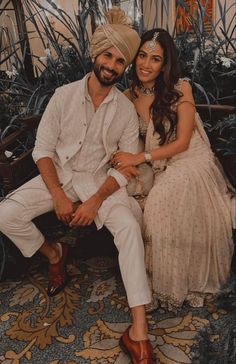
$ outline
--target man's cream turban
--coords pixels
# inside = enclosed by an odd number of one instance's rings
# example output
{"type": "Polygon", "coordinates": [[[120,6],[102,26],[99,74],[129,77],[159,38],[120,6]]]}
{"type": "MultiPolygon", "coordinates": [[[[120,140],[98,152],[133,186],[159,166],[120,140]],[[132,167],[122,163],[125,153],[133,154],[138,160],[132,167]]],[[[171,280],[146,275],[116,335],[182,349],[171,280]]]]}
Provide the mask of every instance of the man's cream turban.
{"type": "Polygon", "coordinates": [[[134,58],[140,44],[140,38],[137,32],[133,29],[131,27],[130,19],[125,15],[124,11],[115,6],[105,14],[108,21],[108,23],[97,28],[96,29],[92,36],[90,48],[90,54],[92,58],[94,58],[107,49],[113,46],[119,50],[124,57],[126,61],[126,65],[130,64],[134,58]]]}

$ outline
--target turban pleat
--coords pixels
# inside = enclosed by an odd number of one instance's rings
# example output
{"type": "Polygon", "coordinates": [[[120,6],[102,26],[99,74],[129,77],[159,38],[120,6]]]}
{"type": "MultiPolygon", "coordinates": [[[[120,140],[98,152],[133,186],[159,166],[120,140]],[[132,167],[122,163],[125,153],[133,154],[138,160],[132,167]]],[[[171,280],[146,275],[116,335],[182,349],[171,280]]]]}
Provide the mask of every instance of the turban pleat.
{"type": "Polygon", "coordinates": [[[90,54],[92,58],[94,58],[107,49],[114,46],[124,56],[127,65],[131,63],[135,56],[140,44],[140,38],[137,32],[133,29],[132,29],[128,23],[124,23],[124,19],[125,13],[117,7],[113,7],[108,13],[107,19],[114,22],[118,21],[120,22],[122,18],[122,23],[118,23],[106,24],[98,27],[93,34],[91,41],[90,50],[90,54]],[[115,8],[115,16],[113,11],[115,8]]]}

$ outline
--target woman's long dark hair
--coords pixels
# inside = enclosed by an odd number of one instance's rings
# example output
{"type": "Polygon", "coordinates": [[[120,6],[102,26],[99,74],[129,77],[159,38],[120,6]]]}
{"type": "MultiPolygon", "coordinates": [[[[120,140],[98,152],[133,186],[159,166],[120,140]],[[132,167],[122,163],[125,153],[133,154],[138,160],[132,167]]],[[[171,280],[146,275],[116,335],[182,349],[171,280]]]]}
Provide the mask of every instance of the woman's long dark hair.
{"type": "MultiPolygon", "coordinates": [[[[150,107],[152,117],[155,131],[160,135],[160,145],[163,145],[170,137],[174,132],[177,122],[177,113],[172,107],[179,99],[181,95],[174,87],[180,77],[180,72],[177,60],[177,51],[172,38],[166,30],[158,28],[155,28],[144,33],[141,39],[140,49],[145,42],[152,40],[155,32],[159,33],[157,41],[161,46],[164,52],[164,68],[156,79],[155,84],[155,95],[154,100],[150,107]],[[167,131],[164,125],[164,120],[169,119],[170,126],[167,131]]],[[[139,53],[139,50],[132,64],[132,70],[133,80],[131,88],[132,94],[136,95],[135,91],[135,87],[139,85],[139,81],[135,70],[136,59],[139,53]]]]}

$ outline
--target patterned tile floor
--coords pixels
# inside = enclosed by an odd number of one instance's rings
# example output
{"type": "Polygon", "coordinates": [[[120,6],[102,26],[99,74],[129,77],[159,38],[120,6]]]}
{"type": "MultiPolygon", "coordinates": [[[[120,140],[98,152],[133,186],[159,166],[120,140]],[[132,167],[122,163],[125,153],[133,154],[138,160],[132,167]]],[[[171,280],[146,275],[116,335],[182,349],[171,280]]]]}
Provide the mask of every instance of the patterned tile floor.
{"type": "MultiPolygon", "coordinates": [[[[69,281],[64,291],[52,299],[46,295],[47,282],[47,264],[38,254],[31,260],[27,273],[23,278],[11,279],[0,283],[0,364],[73,364],[77,363],[86,364],[130,364],[129,358],[121,350],[119,346],[119,337],[130,323],[130,316],[124,289],[120,275],[115,250],[110,250],[112,256],[93,256],[97,249],[91,250],[94,245],[94,240],[91,245],[87,242],[80,249],[79,255],[77,248],[71,248],[68,265],[69,281]]],[[[192,363],[209,364],[236,364],[236,346],[235,293],[229,286],[222,296],[221,301],[213,301],[210,295],[203,308],[193,309],[185,305],[179,313],[168,312],[160,308],[152,314],[148,314],[149,334],[157,359],[157,363],[168,364],[192,363]]],[[[73,237],[63,239],[73,245],[73,237]]]]}

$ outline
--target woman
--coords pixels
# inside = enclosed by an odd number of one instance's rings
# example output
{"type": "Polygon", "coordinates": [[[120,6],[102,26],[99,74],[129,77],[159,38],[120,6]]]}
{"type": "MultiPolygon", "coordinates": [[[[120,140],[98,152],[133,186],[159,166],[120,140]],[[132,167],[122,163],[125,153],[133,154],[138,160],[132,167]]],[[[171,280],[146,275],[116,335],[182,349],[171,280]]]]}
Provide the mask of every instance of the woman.
{"type": "Polygon", "coordinates": [[[185,300],[194,306],[202,306],[205,293],[216,293],[229,276],[230,272],[230,264],[233,250],[232,233],[232,218],[231,211],[232,201],[226,183],[212,152],[200,119],[196,111],[190,85],[186,79],[180,79],[175,47],[171,36],[164,29],[153,29],[145,33],[142,38],[141,44],[133,65],[133,82],[131,88],[125,92],[127,97],[133,102],[139,115],[140,133],[145,139],[145,152],[134,154],[119,152],[113,158],[113,163],[123,167],[132,165],[136,166],[144,162],[151,163],[155,175],[154,184],[146,201],[144,213],[144,225],[146,245],[147,267],[153,292],[154,304],[159,303],[168,309],[180,308],[185,300]]]}

